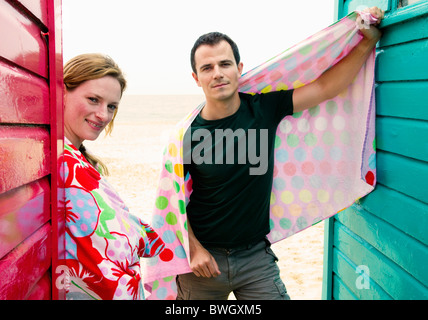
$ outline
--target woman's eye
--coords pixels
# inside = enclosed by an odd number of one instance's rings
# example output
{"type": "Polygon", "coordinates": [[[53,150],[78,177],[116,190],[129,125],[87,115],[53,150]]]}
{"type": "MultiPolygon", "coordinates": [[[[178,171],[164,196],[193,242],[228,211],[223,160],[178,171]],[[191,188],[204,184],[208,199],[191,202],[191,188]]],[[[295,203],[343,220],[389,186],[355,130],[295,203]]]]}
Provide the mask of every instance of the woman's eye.
{"type": "Polygon", "coordinates": [[[114,111],[118,108],[117,107],[116,105],[108,105],[109,110],[114,111]]]}
{"type": "Polygon", "coordinates": [[[90,97],[87,99],[93,103],[97,103],[98,101],[98,99],[96,98],[90,97]]]}

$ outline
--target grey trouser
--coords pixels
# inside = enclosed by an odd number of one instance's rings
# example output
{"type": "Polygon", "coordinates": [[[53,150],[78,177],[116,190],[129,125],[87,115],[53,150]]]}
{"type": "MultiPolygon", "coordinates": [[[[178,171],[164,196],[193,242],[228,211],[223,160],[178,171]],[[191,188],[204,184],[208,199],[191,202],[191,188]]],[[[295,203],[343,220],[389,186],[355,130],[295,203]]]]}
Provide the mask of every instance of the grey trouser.
{"type": "Polygon", "coordinates": [[[232,291],[238,300],[289,300],[290,298],[287,293],[285,286],[280,277],[280,273],[277,263],[278,259],[270,247],[269,241],[267,239],[255,244],[233,249],[213,248],[207,248],[218,264],[221,274],[214,278],[198,277],[192,273],[184,274],[177,276],[177,300],[226,300],[232,291]]]}

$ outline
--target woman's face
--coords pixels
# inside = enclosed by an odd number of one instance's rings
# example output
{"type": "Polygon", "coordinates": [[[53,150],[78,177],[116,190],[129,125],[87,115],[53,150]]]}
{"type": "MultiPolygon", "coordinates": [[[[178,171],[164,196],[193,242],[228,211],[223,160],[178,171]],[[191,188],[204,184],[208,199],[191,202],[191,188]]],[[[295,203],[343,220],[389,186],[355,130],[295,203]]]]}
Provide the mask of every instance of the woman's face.
{"type": "Polygon", "coordinates": [[[119,81],[113,77],[109,76],[93,80],[86,81],[71,91],[66,90],[65,96],[64,123],[64,127],[65,135],[75,147],[79,148],[84,140],[93,140],[97,139],[99,135],[111,121],[119,104],[121,96],[121,87],[119,81]]]}

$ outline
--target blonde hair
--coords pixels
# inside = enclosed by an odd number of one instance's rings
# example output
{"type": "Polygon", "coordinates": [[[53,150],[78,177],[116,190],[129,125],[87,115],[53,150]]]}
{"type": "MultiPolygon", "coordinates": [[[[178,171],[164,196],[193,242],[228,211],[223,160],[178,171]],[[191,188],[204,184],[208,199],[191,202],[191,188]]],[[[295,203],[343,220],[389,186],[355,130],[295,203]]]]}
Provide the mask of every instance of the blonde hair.
{"type": "MultiPolygon", "coordinates": [[[[118,80],[121,88],[121,98],[126,88],[127,83],[122,71],[118,66],[113,59],[106,55],[95,53],[88,53],[79,55],[71,59],[64,65],[63,76],[63,81],[67,91],[72,91],[85,81],[99,79],[105,76],[111,76],[118,80]]],[[[104,174],[108,175],[108,169],[101,161],[101,160],[88,153],[82,143],[82,145],[78,148],[88,161],[96,168],[99,166],[104,174]]],[[[118,109],[116,109],[112,119],[105,129],[106,134],[111,134],[114,124],[114,120],[116,116],[118,109]]]]}

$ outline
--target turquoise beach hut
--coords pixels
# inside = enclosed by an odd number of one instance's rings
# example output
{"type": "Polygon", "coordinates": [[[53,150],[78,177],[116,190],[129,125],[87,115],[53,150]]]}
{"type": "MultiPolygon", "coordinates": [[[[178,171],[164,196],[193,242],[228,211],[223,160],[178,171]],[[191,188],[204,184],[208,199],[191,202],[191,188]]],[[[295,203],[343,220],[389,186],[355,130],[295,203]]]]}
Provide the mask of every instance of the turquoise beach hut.
{"type": "Polygon", "coordinates": [[[380,27],[383,32],[383,36],[377,47],[376,68],[376,109],[377,185],[375,190],[346,210],[326,221],[325,237],[323,291],[323,299],[363,299],[367,300],[380,299],[428,299],[428,0],[336,0],[336,18],[340,19],[352,11],[368,6],[378,6],[385,11],[385,18],[380,27]]]}

